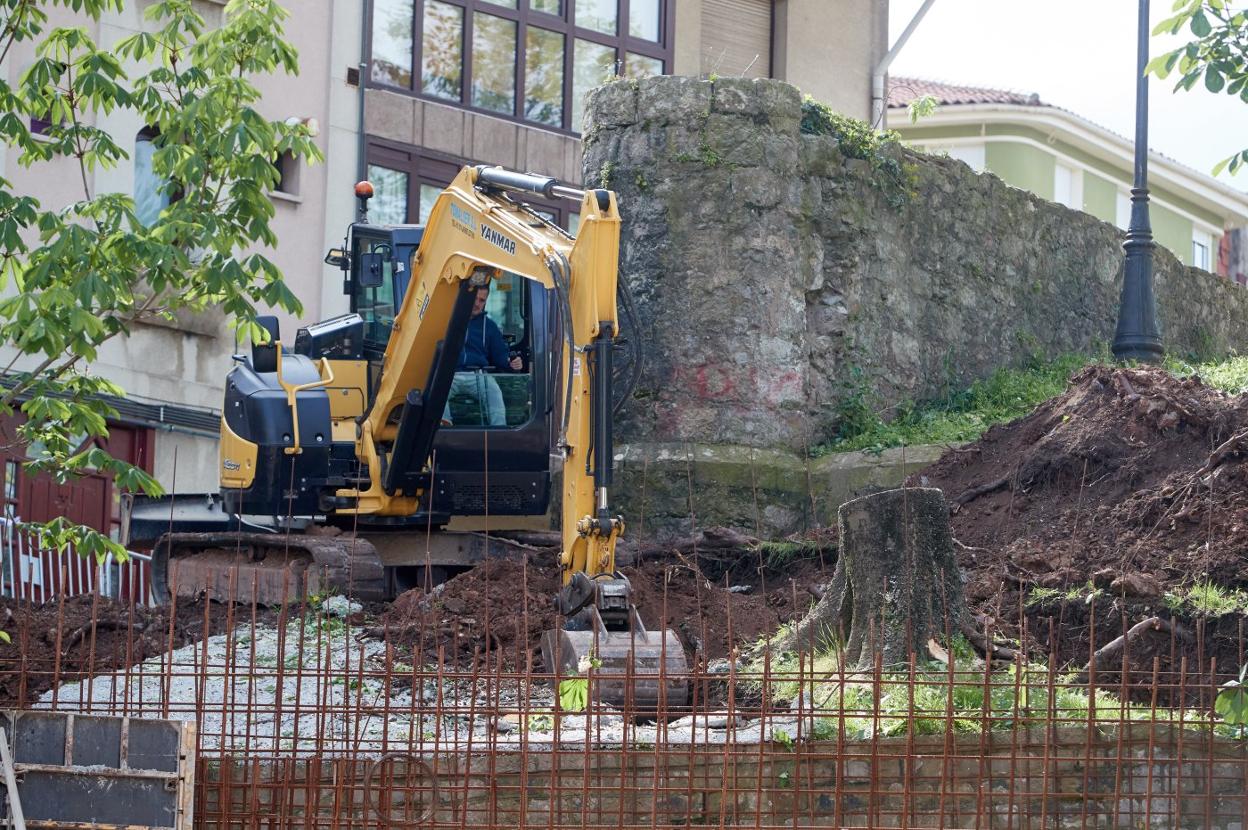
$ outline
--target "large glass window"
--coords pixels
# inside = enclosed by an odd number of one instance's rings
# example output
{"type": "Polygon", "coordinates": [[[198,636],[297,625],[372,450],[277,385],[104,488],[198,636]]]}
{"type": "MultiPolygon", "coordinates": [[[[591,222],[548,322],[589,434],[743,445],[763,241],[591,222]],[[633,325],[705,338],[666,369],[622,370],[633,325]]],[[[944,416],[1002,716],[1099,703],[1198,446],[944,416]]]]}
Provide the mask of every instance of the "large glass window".
{"type": "Polygon", "coordinates": [[[618,5],[617,0],[576,0],[576,19],[579,26],[606,34],[615,34],[617,30],[617,17],[618,5]]]}
{"type": "Polygon", "coordinates": [[[615,74],[615,50],[611,47],[595,42],[578,38],[575,43],[575,53],[572,96],[572,128],[579,132],[582,128],[585,98],[589,90],[602,84],[615,74]]]}
{"type": "Polygon", "coordinates": [[[407,210],[409,177],[407,173],[379,165],[369,164],[367,170],[368,179],[374,187],[374,197],[369,201],[369,220],[376,224],[402,224],[407,222],[407,210]]]}
{"type": "Polygon", "coordinates": [[[472,66],[472,104],[483,109],[509,114],[514,113],[516,82],[516,22],[493,15],[476,12],[473,17],[472,66]]]}
{"type": "Polygon", "coordinates": [[[642,78],[662,74],[662,61],[657,59],[629,52],[627,52],[624,63],[624,76],[631,78],[642,78]]]}
{"type": "Polygon", "coordinates": [[[370,83],[396,88],[510,118],[575,132],[581,129],[583,95],[616,74],[641,77],[669,72],[672,57],[668,21],[674,0],[373,0],[370,83]],[[420,71],[419,82],[413,76],[416,65],[420,71]]]}
{"type": "Polygon", "coordinates": [[[526,32],[526,71],[524,116],[526,120],[557,127],[563,125],[563,66],[564,38],[562,34],[530,25],[526,32]]]}
{"type": "Polygon", "coordinates": [[[629,7],[629,34],[647,41],[658,42],[660,33],[660,5],[659,0],[630,0],[629,7]]]}
{"type": "Polygon", "coordinates": [[[413,19],[411,0],[374,0],[373,12],[372,75],[374,80],[388,85],[411,88],[412,82],[413,19]]]}
{"type": "Polygon", "coordinates": [[[460,100],[462,92],[462,73],[464,8],[439,0],[425,0],[422,41],[422,89],[426,94],[445,99],[460,100]]]}
{"type": "Polygon", "coordinates": [[[443,188],[436,186],[422,183],[420,186],[419,199],[420,214],[416,221],[423,224],[427,222],[435,203],[443,188]]]}

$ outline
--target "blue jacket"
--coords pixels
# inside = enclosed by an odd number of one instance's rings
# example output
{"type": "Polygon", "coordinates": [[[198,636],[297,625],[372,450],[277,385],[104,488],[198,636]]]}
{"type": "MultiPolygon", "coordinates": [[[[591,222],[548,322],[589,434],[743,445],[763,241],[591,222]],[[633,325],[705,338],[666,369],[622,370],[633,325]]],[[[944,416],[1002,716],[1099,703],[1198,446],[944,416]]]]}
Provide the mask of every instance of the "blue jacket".
{"type": "Polygon", "coordinates": [[[498,326],[491,320],[485,312],[469,320],[464,346],[458,365],[458,370],[467,370],[492,367],[501,370],[509,370],[509,350],[498,326]]]}

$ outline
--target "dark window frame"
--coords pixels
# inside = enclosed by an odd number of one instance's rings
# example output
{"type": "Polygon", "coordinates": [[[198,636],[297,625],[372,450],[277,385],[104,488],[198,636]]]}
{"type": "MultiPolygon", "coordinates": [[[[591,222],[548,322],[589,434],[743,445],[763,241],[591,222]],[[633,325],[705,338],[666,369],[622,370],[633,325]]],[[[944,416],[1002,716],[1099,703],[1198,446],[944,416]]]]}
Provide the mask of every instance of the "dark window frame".
{"type": "Polygon", "coordinates": [[[660,0],[658,43],[629,35],[630,0],[617,0],[617,33],[613,35],[577,26],[575,22],[575,0],[562,0],[563,14],[555,15],[530,8],[531,0],[517,0],[517,9],[512,9],[484,0],[439,0],[464,10],[462,35],[460,97],[458,101],[424,93],[421,88],[423,82],[422,59],[423,22],[425,0],[413,0],[411,87],[396,86],[373,78],[373,32],[374,0],[367,0],[365,13],[367,72],[363,82],[366,87],[396,92],[420,99],[491,116],[556,133],[574,136],[581,135],[571,124],[575,40],[580,39],[611,47],[615,50],[617,71],[622,70],[626,52],[630,52],[662,61],[664,74],[671,74],[674,57],[674,33],[675,0],[660,0]],[[471,105],[473,14],[478,11],[516,22],[515,93],[512,112],[506,113],[471,105]],[[564,39],[562,120],[558,127],[524,118],[525,96],[525,60],[528,25],[560,33],[564,39]]]}

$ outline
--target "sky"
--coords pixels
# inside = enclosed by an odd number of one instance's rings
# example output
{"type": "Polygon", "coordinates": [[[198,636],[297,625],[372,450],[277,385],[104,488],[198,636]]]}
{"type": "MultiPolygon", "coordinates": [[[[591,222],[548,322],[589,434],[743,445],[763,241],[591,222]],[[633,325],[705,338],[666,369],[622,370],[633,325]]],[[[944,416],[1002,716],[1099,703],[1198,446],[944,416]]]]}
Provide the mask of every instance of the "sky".
{"type": "MultiPolygon", "coordinates": [[[[1135,82],[1138,0],[936,0],[890,68],[890,74],[1038,94],[1043,102],[1065,109],[1124,136],[1134,137],[1135,82]]],[[[1248,103],[1225,94],[1213,96],[1200,83],[1192,91],[1175,93],[1173,77],[1162,81],[1149,77],[1149,147],[1207,175],[1218,162],[1248,145],[1248,103]]],[[[922,4],[922,0],[890,0],[890,47],[922,4]]],[[[1150,58],[1181,45],[1191,37],[1150,37],[1150,58]]],[[[1150,17],[1153,25],[1171,15],[1172,0],[1151,0],[1150,17]]],[[[1238,190],[1248,191],[1248,170],[1231,177],[1225,170],[1219,179],[1238,190]]]]}

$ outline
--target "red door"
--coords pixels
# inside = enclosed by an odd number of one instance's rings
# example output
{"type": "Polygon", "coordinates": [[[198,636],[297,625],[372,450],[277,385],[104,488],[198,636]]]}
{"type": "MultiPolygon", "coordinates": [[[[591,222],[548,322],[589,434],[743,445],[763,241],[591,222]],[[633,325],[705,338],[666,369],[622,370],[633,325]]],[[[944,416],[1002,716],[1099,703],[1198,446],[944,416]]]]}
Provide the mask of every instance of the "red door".
{"type": "MultiPolygon", "coordinates": [[[[9,451],[2,470],[5,515],[27,522],[45,522],[60,517],[116,537],[120,519],[120,503],[110,477],[94,472],[59,484],[47,474],[30,475],[21,467],[22,449],[14,440],[18,418],[0,419],[0,437],[4,438],[9,451]]],[[[36,555],[32,545],[20,545],[25,554],[20,562],[14,562],[12,549],[0,580],[28,582],[26,595],[36,599],[48,598],[56,593],[77,594],[92,591],[97,573],[95,563],[49,550],[36,555]]],[[[124,425],[110,425],[110,437],[97,443],[116,457],[150,472],[153,440],[152,430],[124,425]]]]}

